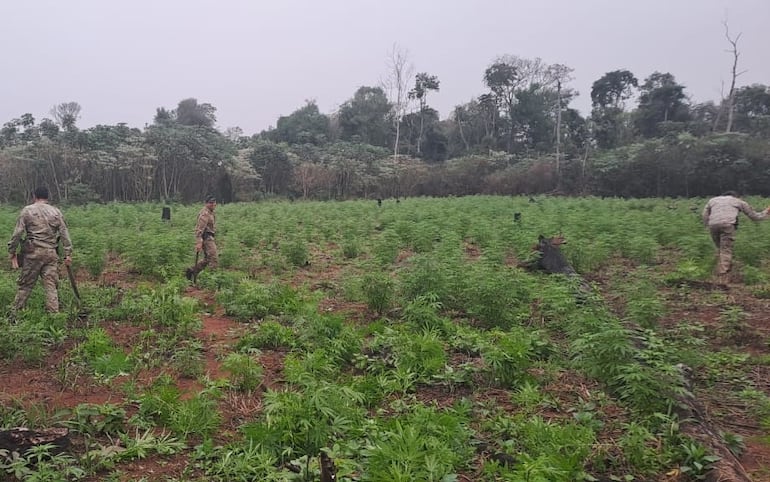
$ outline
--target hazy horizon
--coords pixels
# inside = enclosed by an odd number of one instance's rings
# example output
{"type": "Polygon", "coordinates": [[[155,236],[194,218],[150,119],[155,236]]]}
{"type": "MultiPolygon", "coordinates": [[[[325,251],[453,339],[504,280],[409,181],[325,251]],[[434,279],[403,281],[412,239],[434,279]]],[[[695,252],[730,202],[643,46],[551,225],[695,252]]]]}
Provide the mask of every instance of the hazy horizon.
{"type": "Polygon", "coordinates": [[[415,71],[438,76],[441,91],[429,95],[428,102],[444,120],[453,108],[485,92],[482,74],[497,56],[509,54],[572,66],[574,80],[567,85],[580,93],[572,105],[586,115],[590,112],[590,85],[609,70],[628,69],[641,81],[655,71],[672,73],[694,102],[717,101],[729,87],[732,59],[722,23],[727,18],[732,35],[741,34],[738,86],[770,82],[770,66],[766,49],[770,44],[770,0],[697,0],[630,2],[607,0],[558,0],[535,2],[484,0],[473,2],[426,0],[393,0],[387,3],[374,0],[286,0],[279,2],[182,0],[118,2],[34,0],[23,2],[6,0],[0,7],[0,38],[6,46],[6,70],[0,77],[0,124],[31,112],[39,123],[57,103],[75,101],[83,107],[77,124],[82,130],[98,124],[124,123],[139,129],[152,122],[157,107],[174,108],[180,100],[191,97],[217,107],[217,128],[239,127],[249,136],[268,128],[313,98],[323,113],[331,114],[361,86],[376,86],[387,73],[386,56],[395,43],[407,52],[415,71]]]}

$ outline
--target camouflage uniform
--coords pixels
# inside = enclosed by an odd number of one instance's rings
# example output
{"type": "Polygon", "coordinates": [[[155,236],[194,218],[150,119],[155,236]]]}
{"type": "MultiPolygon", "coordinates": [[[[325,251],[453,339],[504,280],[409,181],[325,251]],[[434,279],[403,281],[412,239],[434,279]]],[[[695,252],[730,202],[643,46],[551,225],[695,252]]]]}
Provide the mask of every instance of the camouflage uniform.
{"type": "Polygon", "coordinates": [[[718,249],[717,275],[724,278],[731,270],[732,266],[733,246],[738,225],[738,216],[741,211],[754,221],[768,219],[768,211],[756,212],[745,201],[730,195],[722,195],[709,200],[704,209],[702,215],[703,222],[709,229],[713,242],[718,249]]]}
{"type": "Polygon", "coordinates": [[[64,257],[71,256],[72,246],[67,226],[60,210],[44,202],[36,202],[23,208],[19,216],[13,233],[8,245],[9,253],[14,254],[21,244],[23,255],[23,263],[18,281],[18,289],[14,303],[15,310],[24,308],[39,275],[41,279],[45,294],[45,307],[47,312],[58,312],[59,306],[57,289],[58,283],[58,263],[57,244],[61,241],[64,257]],[[22,236],[26,237],[22,244],[22,236]]]}
{"type": "Polygon", "coordinates": [[[195,235],[196,243],[201,242],[204,255],[204,258],[187,271],[188,278],[198,274],[208,266],[214,269],[218,267],[218,258],[217,247],[215,242],[216,226],[216,217],[214,211],[205,206],[199,213],[195,231],[195,235]]]}

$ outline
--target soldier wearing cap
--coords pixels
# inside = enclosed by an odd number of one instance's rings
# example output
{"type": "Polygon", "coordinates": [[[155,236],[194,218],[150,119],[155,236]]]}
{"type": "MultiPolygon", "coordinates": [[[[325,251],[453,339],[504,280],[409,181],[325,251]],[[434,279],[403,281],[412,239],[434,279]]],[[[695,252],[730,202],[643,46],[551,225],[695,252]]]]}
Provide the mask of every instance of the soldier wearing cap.
{"type": "Polygon", "coordinates": [[[49,190],[45,187],[37,187],[33,195],[33,203],[24,207],[19,214],[8,248],[12,268],[17,269],[21,266],[21,272],[17,282],[18,288],[13,307],[14,311],[24,308],[39,276],[45,292],[45,307],[47,312],[59,312],[59,303],[57,290],[58,280],[58,257],[57,248],[61,242],[65,264],[69,266],[71,262],[72,245],[67,227],[60,209],[48,204],[49,190]],[[20,262],[16,251],[21,245],[24,262],[20,262]]]}
{"type": "Polygon", "coordinates": [[[195,238],[196,242],[195,247],[196,253],[203,251],[204,257],[192,267],[186,270],[186,277],[192,281],[202,270],[208,266],[214,269],[218,267],[218,260],[217,247],[215,242],[216,226],[216,221],[215,210],[217,203],[214,196],[207,196],[205,200],[205,205],[198,214],[197,223],[195,229],[195,238]]]}

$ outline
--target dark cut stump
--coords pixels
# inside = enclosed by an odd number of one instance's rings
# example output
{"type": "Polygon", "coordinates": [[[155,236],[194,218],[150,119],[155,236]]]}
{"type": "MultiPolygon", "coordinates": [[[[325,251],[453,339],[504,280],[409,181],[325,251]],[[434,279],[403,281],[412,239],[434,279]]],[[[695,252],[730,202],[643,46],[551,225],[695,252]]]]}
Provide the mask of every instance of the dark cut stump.
{"type": "Polygon", "coordinates": [[[540,235],[535,249],[540,253],[537,263],[537,268],[552,274],[576,275],[576,271],[567,260],[560,250],[560,246],[566,242],[562,236],[557,236],[549,238],[540,235]]]}
{"type": "Polygon", "coordinates": [[[337,481],[337,470],[336,466],[333,461],[328,455],[325,451],[320,451],[320,465],[321,471],[320,478],[321,482],[333,482],[337,481]]]}
{"type": "Polygon", "coordinates": [[[33,447],[46,444],[50,444],[54,446],[51,452],[53,454],[61,453],[68,448],[70,444],[69,431],[67,428],[50,428],[37,430],[33,430],[22,427],[16,427],[6,430],[0,430],[0,449],[4,449],[10,452],[16,452],[23,455],[27,450],[33,447]]]}

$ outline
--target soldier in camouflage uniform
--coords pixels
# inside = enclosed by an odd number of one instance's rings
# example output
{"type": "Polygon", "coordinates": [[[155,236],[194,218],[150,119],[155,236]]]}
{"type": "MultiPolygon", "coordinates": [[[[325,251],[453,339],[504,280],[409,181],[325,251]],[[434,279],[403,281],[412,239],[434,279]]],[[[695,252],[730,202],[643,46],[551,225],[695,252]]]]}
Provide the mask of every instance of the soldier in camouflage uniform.
{"type": "Polygon", "coordinates": [[[721,195],[710,199],[707,203],[702,213],[702,220],[710,232],[712,240],[718,251],[718,255],[716,271],[718,283],[728,283],[732,268],[733,246],[738,225],[738,215],[742,212],[753,221],[758,221],[766,219],[770,216],[770,207],[758,213],[746,202],[739,198],[735,191],[727,191],[721,195]]]}
{"type": "Polygon", "coordinates": [[[186,277],[192,281],[205,267],[217,268],[218,264],[218,258],[217,247],[215,242],[216,224],[215,208],[217,204],[216,199],[212,196],[208,196],[205,201],[205,205],[199,213],[195,230],[195,235],[196,243],[195,247],[196,253],[203,251],[204,257],[201,261],[197,262],[195,266],[186,270],[186,277]]]}
{"type": "Polygon", "coordinates": [[[34,193],[34,202],[21,210],[8,247],[12,268],[18,269],[20,264],[16,249],[21,245],[23,258],[13,310],[18,310],[24,308],[38,277],[41,278],[45,294],[45,307],[47,312],[59,312],[59,305],[57,289],[58,281],[58,259],[57,246],[61,243],[65,264],[69,266],[71,262],[72,246],[67,226],[60,210],[48,204],[49,191],[46,187],[38,187],[34,193]]]}

